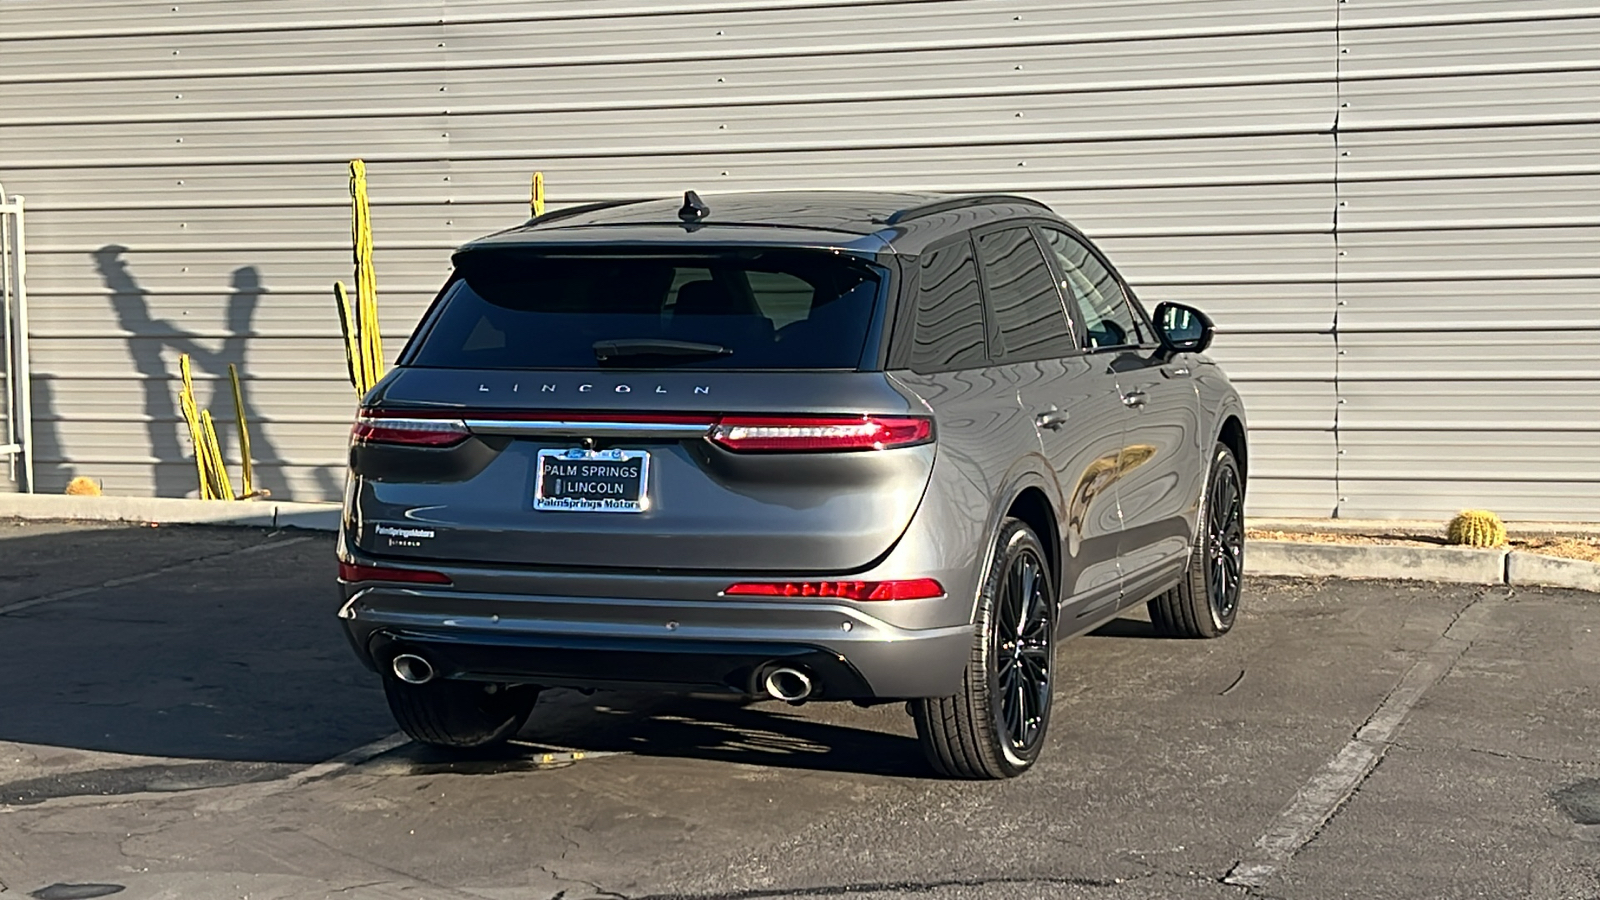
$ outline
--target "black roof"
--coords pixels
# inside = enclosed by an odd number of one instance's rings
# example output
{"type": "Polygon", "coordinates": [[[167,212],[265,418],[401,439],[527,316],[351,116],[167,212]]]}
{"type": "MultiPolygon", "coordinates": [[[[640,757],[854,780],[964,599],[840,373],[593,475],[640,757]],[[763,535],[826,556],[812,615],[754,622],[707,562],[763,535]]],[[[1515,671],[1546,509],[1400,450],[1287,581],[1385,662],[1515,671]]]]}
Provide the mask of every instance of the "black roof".
{"type": "Polygon", "coordinates": [[[473,242],[463,249],[528,244],[725,243],[731,241],[797,246],[817,246],[873,252],[916,253],[929,242],[957,230],[1004,217],[1020,215],[1056,217],[1044,204],[1028,198],[1008,195],[970,195],[917,192],[815,191],[760,192],[698,195],[710,213],[686,222],[680,215],[685,197],[615,201],[564,208],[473,242]]]}

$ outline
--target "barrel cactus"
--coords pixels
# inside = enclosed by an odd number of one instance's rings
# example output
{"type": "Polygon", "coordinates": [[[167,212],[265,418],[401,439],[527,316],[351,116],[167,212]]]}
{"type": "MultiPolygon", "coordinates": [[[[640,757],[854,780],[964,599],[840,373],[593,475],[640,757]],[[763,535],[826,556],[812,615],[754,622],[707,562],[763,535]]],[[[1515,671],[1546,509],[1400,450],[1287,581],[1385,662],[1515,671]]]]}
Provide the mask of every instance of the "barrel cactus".
{"type": "Polygon", "coordinates": [[[1486,510],[1465,510],[1451,520],[1448,526],[1447,538],[1450,543],[1472,547],[1487,548],[1500,547],[1508,541],[1503,521],[1494,513],[1486,510]]]}
{"type": "Polygon", "coordinates": [[[95,480],[81,476],[73,478],[66,487],[64,493],[69,495],[92,496],[99,496],[102,492],[100,484],[95,480]]]}

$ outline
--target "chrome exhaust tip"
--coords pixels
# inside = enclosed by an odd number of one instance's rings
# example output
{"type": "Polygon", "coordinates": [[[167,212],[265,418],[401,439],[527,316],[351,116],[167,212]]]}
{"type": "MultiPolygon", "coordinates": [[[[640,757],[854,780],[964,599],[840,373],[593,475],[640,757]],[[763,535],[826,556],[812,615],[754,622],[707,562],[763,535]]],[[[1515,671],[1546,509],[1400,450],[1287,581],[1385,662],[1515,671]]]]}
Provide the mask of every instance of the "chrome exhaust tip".
{"type": "Polygon", "coordinates": [[[392,664],[392,669],[396,677],[409,684],[418,685],[425,684],[434,679],[436,673],[432,665],[424,658],[415,654],[403,653],[394,657],[392,664]]]}
{"type": "Polygon", "coordinates": [[[809,675],[797,669],[785,667],[769,670],[764,680],[764,689],[772,698],[788,702],[798,702],[806,699],[813,693],[814,685],[809,675]]]}

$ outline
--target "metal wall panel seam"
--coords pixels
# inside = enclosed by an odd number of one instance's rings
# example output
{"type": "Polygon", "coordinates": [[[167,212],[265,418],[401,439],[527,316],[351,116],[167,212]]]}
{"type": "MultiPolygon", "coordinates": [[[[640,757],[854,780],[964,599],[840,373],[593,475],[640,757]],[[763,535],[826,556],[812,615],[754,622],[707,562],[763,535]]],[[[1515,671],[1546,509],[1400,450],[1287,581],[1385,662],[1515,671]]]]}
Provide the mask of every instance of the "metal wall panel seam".
{"type": "Polygon", "coordinates": [[[245,32],[264,33],[410,27],[426,25],[500,24],[518,22],[619,18],[727,12],[751,12],[858,6],[909,5],[960,1],[956,0],[792,0],[763,0],[753,4],[649,2],[632,7],[596,12],[594,6],[563,13],[554,11],[531,17],[526,12],[496,15],[450,15],[447,7],[442,15],[409,15],[380,20],[370,16],[310,23],[301,19],[291,22],[231,22],[227,25],[198,24],[189,26],[169,25],[156,28],[112,28],[23,32],[7,32],[6,40],[112,39],[142,36],[215,35],[245,32]]]}
{"type": "Polygon", "coordinates": [[[1330,216],[1333,235],[1334,266],[1333,289],[1333,315],[1330,329],[1334,346],[1333,378],[1334,506],[1331,515],[1337,519],[1347,499],[1341,486],[1341,467],[1345,452],[1341,445],[1342,435],[1340,429],[1342,408],[1346,403],[1341,390],[1341,362],[1344,352],[1340,347],[1340,314],[1347,301],[1341,297],[1343,260],[1347,253],[1342,247],[1342,213],[1348,202],[1341,197],[1343,160],[1350,154],[1343,146],[1343,114],[1348,105],[1343,96],[1344,80],[1344,59],[1348,52],[1344,20],[1346,0],[1337,0],[1335,7],[1335,88],[1332,135],[1334,201],[1330,216]]]}
{"type": "MultiPolygon", "coordinates": [[[[1297,126],[1225,129],[1192,127],[1169,129],[1154,137],[1149,131],[1077,131],[1066,129],[1035,134],[1024,139],[986,138],[976,134],[960,138],[936,137],[858,138],[846,141],[747,142],[730,149],[725,142],[708,141],[674,147],[671,152],[675,156],[714,155],[733,149],[744,152],[884,150],[973,146],[1020,146],[1033,144],[1111,142],[1119,141],[1294,136],[1306,134],[1309,129],[1297,126]]],[[[317,153],[182,155],[153,156],[134,162],[112,162],[96,159],[65,160],[45,158],[8,160],[8,168],[45,169],[248,166],[253,165],[338,165],[348,160],[343,154],[328,151],[317,153]]],[[[586,147],[580,150],[536,152],[527,148],[488,151],[454,150],[453,161],[526,161],[563,158],[574,156],[641,157],[664,155],[660,148],[642,148],[636,144],[586,147]]],[[[364,154],[369,165],[382,164],[437,162],[440,155],[435,151],[391,152],[364,154]]],[[[1598,124],[1598,120],[1572,124],[1598,124]]]]}
{"type": "MultiPolygon", "coordinates": [[[[0,75],[0,84],[40,84],[114,80],[121,82],[152,80],[230,78],[268,75],[287,78],[335,75],[378,74],[572,68],[591,66],[675,62],[709,64],[739,60],[834,58],[861,54],[888,55],[913,52],[952,52],[982,49],[1067,48],[1080,44],[1148,41],[1154,38],[1146,33],[1123,36],[1040,37],[1035,32],[1025,39],[959,39],[894,43],[878,41],[852,45],[833,43],[811,49],[790,46],[771,50],[729,50],[713,54],[702,50],[642,55],[612,54],[539,61],[526,56],[434,62],[420,68],[415,61],[362,63],[352,62],[241,68],[237,67],[188,68],[175,72],[170,68],[134,70],[88,69],[76,72],[0,75]]],[[[1162,35],[1187,38],[1258,36],[1266,34],[1323,34],[1324,28],[1297,28],[1257,32],[1232,30],[1198,34],[1162,35]]]]}
{"type": "MultiPolygon", "coordinates": [[[[1380,29],[1401,29],[1419,26],[1475,24],[1487,24],[1528,21],[1555,21],[1588,18],[1597,14],[1592,4],[1585,3],[1580,8],[1565,10],[1536,10],[1527,2],[1505,3],[1508,8],[1491,12],[1445,14],[1377,16],[1369,19],[1355,18],[1363,11],[1358,7],[1345,15],[1350,18],[1347,28],[1351,30],[1380,29]]],[[[1416,8],[1417,4],[1413,0],[1395,5],[1407,8],[1416,8]]]]}
{"type": "MultiPolygon", "coordinates": [[[[1209,188],[1241,188],[1283,186],[1326,185],[1329,179],[1295,175],[1253,177],[1245,180],[1236,171],[1208,179],[1190,177],[1167,179],[1096,179],[1077,181],[1060,181],[1045,177],[1027,186],[1008,187],[1007,191],[1040,192],[1060,191],[1064,192],[1209,188]]],[[[213,211],[237,209],[236,204],[209,195],[190,200],[134,201],[130,202],[69,200],[29,205],[33,208],[56,213],[172,211],[213,211]]],[[[374,210],[402,211],[412,207],[436,208],[447,204],[454,210],[479,208],[496,212],[527,204],[502,194],[425,195],[400,193],[372,206],[374,210]]],[[[332,198],[276,196],[252,201],[252,210],[308,210],[340,209],[349,205],[332,198]]],[[[602,201],[641,199],[666,199],[670,196],[664,189],[646,198],[635,192],[617,194],[597,191],[568,195],[568,202],[548,205],[551,212],[571,206],[602,201]]],[[[889,192],[923,192],[938,179],[930,176],[902,182],[874,182],[889,192]]],[[[703,193],[721,195],[745,193],[755,189],[722,189],[710,186],[703,193]]]]}
{"type": "Polygon", "coordinates": [[[1592,72],[1600,69],[1592,64],[1582,64],[1574,62],[1555,62],[1557,63],[1515,65],[1511,64],[1468,66],[1402,68],[1374,70],[1357,75],[1342,76],[1347,83],[1355,84],[1388,80],[1438,78],[1474,76],[1521,75],[1592,72]]]}
{"type": "MultiPolygon", "coordinates": [[[[662,116],[647,117],[645,121],[669,123],[678,128],[715,122],[740,121],[721,114],[730,109],[751,111],[742,124],[772,120],[781,122],[797,108],[834,107],[843,114],[876,104],[897,104],[912,112],[946,101],[994,101],[990,103],[965,102],[938,110],[947,115],[957,112],[995,114],[993,102],[1007,101],[1007,106],[1022,111],[1044,109],[1060,114],[1065,109],[1051,104],[1061,98],[1073,98],[1091,113],[1109,105],[1145,107],[1168,118],[1182,118],[1193,105],[1223,104],[1243,98],[1254,104],[1300,102],[1319,99],[1316,88],[1332,93],[1331,77],[1298,77],[1209,84],[1172,84],[1148,83],[1114,87],[1023,84],[1016,87],[969,89],[945,86],[936,90],[846,94],[798,94],[791,96],[756,96],[746,99],[710,95],[659,102],[585,102],[537,107],[522,103],[496,108],[476,108],[453,104],[423,105],[411,112],[375,114],[369,118],[417,127],[434,127],[426,121],[446,115],[467,125],[496,125],[494,120],[520,116],[581,119],[583,115],[620,112],[678,112],[694,114],[681,119],[662,116]]],[[[217,131],[224,135],[252,135],[281,131],[272,124],[286,120],[271,114],[225,120],[229,123],[258,126],[217,131]]],[[[120,123],[139,127],[135,135],[170,134],[150,126],[166,123],[147,122],[132,114],[120,123]]],[[[53,129],[64,131],[80,125],[37,121],[22,127],[43,132],[53,129]]],[[[316,112],[306,121],[317,122],[338,117],[316,112]]],[[[1025,133],[1034,122],[1011,123],[1025,133]]],[[[1284,114],[1281,107],[1262,110],[1262,114],[1284,114]]],[[[1293,111],[1303,116],[1315,114],[1302,107],[1293,111]]],[[[739,135],[718,135],[725,140],[739,135]]]]}
{"type": "MultiPolygon", "coordinates": [[[[675,10],[653,4],[632,12],[608,14],[578,13],[565,16],[516,14],[493,16],[430,16],[378,21],[368,18],[327,23],[232,23],[228,26],[171,26],[149,29],[104,29],[99,31],[9,32],[0,41],[33,41],[212,35],[252,33],[279,33],[409,28],[436,25],[455,27],[478,25],[498,26],[592,19],[663,18],[676,14],[705,15],[720,13],[736,15],[769,11],[824,10],[836,7],[915,6],[974,6],[965,0],[829,0],[816,3],[766,4],[759,6],[675,10]]],[[[1079,28],[1088,40],[1132,40],[1150,37],[1207,37],[1223,35],[1254,35],[1297,32],[1316,29],[1326,30],[1328,25],[1309,17],[1305,23],[1292,25],[1268,23],[1256,24],[1236,20],[1225,26],[1186,29],[1173,27],[1094,32],[1079,28]]],[[[1033,9],[1060,8],[1051,3],[1033,9]]]]}
{"type": "MultiPolygon", "coordinates": [[[[759,96],[748,99],[713,95],[658,100],[559,102],[546,102],[536,106],[523,104],[390,107],[379,109],[344,108],[324,111],[311,108],[293,110],[187,113],[130,112],[119,115],[0,118],[0,126],[17,128],[141,124],[219,124],[233,122],[268,122],[433,117],[447,110],[451,117],[537,115],[576,112],[634,112],[652,110],[732,109],[914,100],[946,100],[1032,98],[1042,96],[1069,96],[1106,92],[1149,92],[1157,90],[1327,84],[1331,79],[1315,75],[1285,75],[1248,78],[1177,78],[1158,80],[1081,82],[1068,87],[1057,80],[1019,83],[1002,88],[951,88],[870,92],[864,91],[759,96]]],[[[21,84],[37,84],[31,81],[17,81],[21,84]]]]}

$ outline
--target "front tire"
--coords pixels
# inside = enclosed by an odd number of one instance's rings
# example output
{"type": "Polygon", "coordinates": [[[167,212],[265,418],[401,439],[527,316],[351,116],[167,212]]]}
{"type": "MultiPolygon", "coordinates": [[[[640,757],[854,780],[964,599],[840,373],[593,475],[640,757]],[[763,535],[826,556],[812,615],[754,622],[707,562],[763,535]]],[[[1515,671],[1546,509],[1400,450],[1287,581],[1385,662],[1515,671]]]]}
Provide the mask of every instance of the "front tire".
{"type": "Polygon", "coordinates": [[[382,679],[388,704],[398,725],[413,740],[426,745],[455,749],[474,749],[495,746],[513,738],[527,720],[537,700],[539,691],[536,687],[438,679],[419,685],[406,683],[386,673],[382,679]]]}
{"type": "Polygon", "coordinates": [[[1050,718],[1057,599],[1043,546],[1032,530],[1020,520],[1008,519],[1003,525],[994,550],[986,581],[980,592],[972,648],[961,691],[953,696],[912,701],[911,709],[920,742],[933,769],[947,777],[969,779],[1013,778],[1032,767],[1043,745],[1050,718]]]}
{"type": "Polygon", "coordinates": [[[1210,474],[1199,514],[1198,538],[1188,568],[1178,585],[1147,603],[1151,621],[1159,634],[1184,638],[1216,638],[1230,631],[1236,621],[1240,597],[1244,559],[1243,480],[1232,450],[1220,442],[1214,448],[1210,474]]]}

